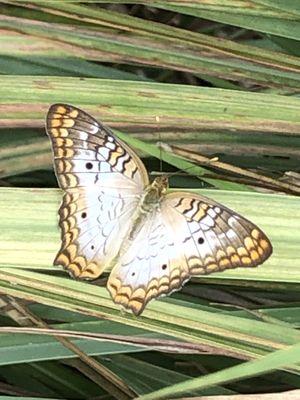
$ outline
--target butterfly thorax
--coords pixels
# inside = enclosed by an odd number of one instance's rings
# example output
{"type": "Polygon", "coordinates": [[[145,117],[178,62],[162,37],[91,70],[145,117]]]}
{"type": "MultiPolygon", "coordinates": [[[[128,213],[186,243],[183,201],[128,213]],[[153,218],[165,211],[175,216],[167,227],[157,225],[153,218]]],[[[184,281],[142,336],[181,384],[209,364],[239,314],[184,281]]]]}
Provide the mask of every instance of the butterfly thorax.
{"type": "Polygon", "coordinates": [[[153,212],[154,210],[159,208],[160,204],[160,200],[164,197],[167,191],[168,187],[168,180],[167,176],[161,176],[156,178],[153,182],[146,187],[137,208],[135,216],[134,215],[132,226],[128,236],[128,240],[133,240],[142,227],[144,223],[147,219],[149,214],[153,212]]]}
{"type": "Polygon", "coordinates": [[[144,194],[141,200],[140,207],[142,213],[147,213],[153,211],[153,209],[158,207],[160,202],[160,199],[163,198],[167,191],[168,187],[168,180],[167,176],[159,176],[150,184],[145,188],[144,194]]]}

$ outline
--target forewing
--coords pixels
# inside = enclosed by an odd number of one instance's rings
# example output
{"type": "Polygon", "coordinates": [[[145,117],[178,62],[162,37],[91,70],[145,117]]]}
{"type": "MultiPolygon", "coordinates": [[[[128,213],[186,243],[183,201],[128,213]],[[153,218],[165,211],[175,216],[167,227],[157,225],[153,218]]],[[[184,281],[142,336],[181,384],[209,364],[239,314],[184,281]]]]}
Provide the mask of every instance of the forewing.
{"type": "Polygon", "coordinates": [[[99,188],[110,188],[115,189],[119,187],[125,193],[127,188],[131,191],[142,191],[148,183],[148,178],[147,173],[143,164],[137,155],[125,144],[115,137],[111,131],[86,113],[79,109],[69,105],[61,104],[55,104],[50,107],[47,117],[46,125],[47,132],[51,140],[53,149],[55,165],[55,170],[59,184],[62,189],[68,190],[72,188],[97,186],[99,188]]]}
{"type": "Polygon", "coordinates": [[[59,185],[65,192],[59,212],[62,237],[62,246],[54,262],[65,267],[76,277],[93,279],[100,275],[102,271],[118,251],[118,247],[122,241],[128,229],[128,225],[138,203],[144,187],[148,182],[147,173],[142,163],[136,154],[114,136],[108,129],[84,112],[72,106],[61,104],[56,104],[50,107],[47,117],[47,132],[51,140],[53,149],[55,170],[59,185]]]}

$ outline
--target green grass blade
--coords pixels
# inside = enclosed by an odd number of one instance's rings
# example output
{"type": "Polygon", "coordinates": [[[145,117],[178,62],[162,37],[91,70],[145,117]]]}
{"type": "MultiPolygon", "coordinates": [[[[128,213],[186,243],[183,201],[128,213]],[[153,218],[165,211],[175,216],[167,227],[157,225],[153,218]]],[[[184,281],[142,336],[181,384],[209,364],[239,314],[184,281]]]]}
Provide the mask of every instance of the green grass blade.
{"type": "MultiPolygon", "coordinates": [[[[223,1],[217,0],[208,3],[187,1],[180,2],[158,1],[151,2],[152,6],[174,11],[179,13],[186,14],[223,23],[242,27],[248,29],[259,31],[298,40],[300,36],[299,17],[299,6],[294,2],[281,0],[269,1],[254,0],[248,3],[231,0],[225,0],[223,1]]],[[[123,3],[125,1],[115,0],[114,3],[123,3]]],[[[143,1],[142,4],[150,4],[146,1],[143,1]]],[[[97,1],[101,3],[104,1],[97,1]]]]}
{"type": "MultiPolygon", "coordinates": [[[[255,30],[276,35],[299,40],[300,35],[299,20],[299,5],[294,0],[253,0],[248,3],[241,2],[234,0],[217,0],[209,2],[193,1],[142,1],[138,2],[118,0],[114,0],[109,3],[137,3],[154,6],[156,7],[211,20],[242,27],[248,29],[255,30]]],[[[44,4],[45,0],[35,0],[31,3],[44,4]]],[[[97,3],[106,3],[105,0],[96,0],[97,3]]],[[[22,3],[22,1],[15,1],[15,3],[22,3]]],[[[63,2],[66,3],[71,2],[71,0],[63,2]]],[[[58,3],[56,0],[52,4],[58,3]]],[[[80,1],[72,1],[76,3],[80,1]]]]}
{"type": "MultiPolygon", "coordinates": [[[[165,387],[166,383],[173,384],[184,381],[189,377],[181,373],[146,362],[145,361],[124,355],[114,355],[108,360],[106,360],[101,357],[101,362],[123,378],[126,382],[130,382],[130,386],[134,388],[138,394],[143,394],[147,393],[153,388],[159,389],[165,387]]],[[[230,389],[219,387],[215,387],[213,388],[205,389],[198,392],[199,395],[233,395],[236,393],[230,389]]]]}
{"type": "MultiPolygon", "coordinates": [[[[0,243],[0,265],[7,266],[29,268],[39,268],[52,269],[52,261],[59,246],[59,234],[57,226],[57,212],[61,199],[61,190],[0,188],[0,218],[1,222],[0,243]]],[[[246,269],[239,269],[212,275],[204,279],[222,280],[242,280],[246,279],[251,281],[299,283],[300,277],[297,263],[298,255],[298,245],[300,241],[298,223],[300,216],[299,198],[291,196],[267,195],[243,192],[225,192],[209,190],[198,190],[197,192],[208,196],[232,208],[257,224],[267,233],[273,243],[274,253],[270,259],[261,267],[252,270],[246,269]]]]}
{"type": "Polygon", "coordinates": [[[1,131],[0,173],[2,177],[30,169],[30,155],[36,154],[36,162],[40,158],[40,163],[35,162],[35,168],[50,165],[49,143],[46,137],[41,141],[44,130],[44,119],[49,105],[56,102],[67,102],[81,107],[109,126],[121,129],[147,141],[159,141],[192,147],[205,155],[220,153],[225,155],[221,157],[225,162],[234,160],[244,166],[245,160],[248,167],[260,167],[283,171],[296,168],[298,164],[300,141],[300,99],[277,95],[243,92],[181,85],[178,97],[178,85],[98,79],[88,79],[61,77],[50,77],[2,76],[0,90],[0,127],[13,128],[22,125],[22,129],[14,134],[10,131],[1,131]],[[39,134],[31,135],[27,146],[24,126],[43,129],[39,134]],[[21,152],[14,148],[20,145],[25,146],[21,152]],[[266,158],[264,154],[275,154],[271,157],[266,158]],[[278,163],[277,155],[281,157],[281,163],[278,163]],[[48,161],[43,163],[44,155],[48,161]],[[3,150],[4,143],[8,148],[3,150]],[[37,148],[33,152],[32,145],[37,148]]]}
{"type": "MultiPolygon", "coordinates": [[[[70,279],[33,272],[29,269],[36,268],[51,271],[60,270],[51,266],[53,258],[59,246],[59,235],[56,225],[56,215],[61,196],[60,191],[54,190],[31,190],[2,188],[0,194],[1,235],[0,240],[1,255],[0,278],[1,292],[51,305],[100,317],[105,317],[124,324],[171,335],[183,339],[209,344],[252,357],[257,357],[264,354],[271,349],[275,349],[299,341],[299,333],[288,326],[245,319],[227,315],[225,319],[219,314],[195,308],[188,303],[184,305],[176,304],[170,298],[151,303],[141,318],[137,318],[129,315],[122,315],[110,299],[106,289],[70,279]]],[[[261,226],[270,237],[274,247],[274,254],[262,267],[251,270],[243,269],[216,274],[211,278],[225,283],[228,278],[240,283],[250,280],[266,282],[272,288],[275,282],[299,284],[300,278],[297,264],[299,233],[296,228],[299,218],[299,198],[288,196],[271,196],[236,192],[233,199],[232,193],[204,191],[200,193],[209,194],[235,209],[261,226]]]]}
{"type": "Polygon", "coordinates": [[[271,9],[275,9],[274,8],[290,14],[294,15],[296,20],[296,18],[300,18],[300,7],[299,3],[298,3],[293,0],[260,0],[256,2],[259,4],[265,5],[271,9]]]}
{"type": "Polygon", "coordinates": [[[235,380],[247,378],[272,371],[284,367],[290,366],[299,362],[300,356],[300,344],[298,343],[286,349],[276,351],[258,360],[249,362],[198,378],[190,379],[184,383],[177,384],[151,393],[147,395],[141,396],[137,399],[142,400],[152,400],[170,398],[174,396],[180,395],[189,391],[202,389],[217,385],[229,383],[235,380]]]}
{"type": "MultiPolygon", "coordinates": [[[[75,358],[75,354],[62,345],[55,339],[50,336],[42,336],[19,333],[20,334],[1,334],[0,355],[0,366],[11,365],[29,362],[75,358]]],[[[156,334],[140,329],[108,321],[100,321],[90,322],[82,322],[67,324],[58,324],[52,325],[52,328],[57,329],[83,331],[96,333],[121,335],[137,337],[157,338],[156,334]]],[[[75,344],[80,347],[81,350],[90,355],[104,355],[117,354],[146,351],[148,347],[107,341],[98,341],[79,338],[70,340],[75,344]]],[[[161,339],[167,336],[159,335],[161,339]]]]}
{"type": "Polygon", "coordinates": [[[161,150],[156,146],[131,137],[119,131],[116,131],[117,136],[122,140],[127,143],[134,148],[144,152],[176,167],[180,171],[185,171],[189,174],[201,177],[203,181],[208,183],[219,189],[228,190],[247,190],[246,186],[240,184],[230,183],[216,179],[203,177],[207,171],[206,169],[195,165],[194,164],[179,157],[171,154],[163,150],[161,150]]]}
{"type": "Polygon", "coordinates": [[[299,117],[300,99],[278,95],[255,93],[180,85],[180,98],[178,94],[178,85],[153,83],[95,79],[86,78],[19,76],[2,76],[0,91],[1,98],[0,109],[0,126],[12,127],[18,124],[42,127],[48,105],[55,102],[68,102],[88,108],[96,117],[100,116],[104,122],[113,122],[115,127],[122,122],[122,126],[131,126],[135,123],[142,123],[153,129],[164,128],[199,130],[201,128],[231,130],[237,129],[241,132],[264,132],[283,135],[288,134],[296,136],[300,134],[300,121],[299,117]]]}
{"type": "Polygon", "coordinates": [[[239,167],[296,185],[300,153],[299,45],[300,33],[300,6],[291,0],[228,0],[120,1],[38,0],[26,1],[2,0],[0,10],[0,181],[0,274],[1,311],[0,316],[0,392],[18,398],[110,398],[110,382],[124,382],[143,398],[177,397],[184,392],[186,396],[232,397],[257,393],[289,396],[291,389],[299,387],[300,325],[299,221],[300,217],[299,197],[257,193],[258,188],[247,187],[252,181],[218,170],[215,159],[239,167]],[[170,179],[171,190],[178,187],[213,198],[254,222],[270,237],[274,250],[272,256],[258,268],[242,268],[211,275],[195,276],[179,291],[150,303],[140,317],[122,311],[112,300],[105,286],[109,269],[95,282],[74,280],[60,267],[52,264],[61,242],[57,213],[63,194],[56,186],[50,142],[45,133],[45,115],[50,105],[59,102],[72,104],[86,111],[109,127],[142,157],[151,177],[162,171],[177,171],[170,179]],[[102,380],[57,341],[53,335],[65,335],[81,349],[81,358],[93,356],[107,379],[102,380]],[[191,167],[190,163],[157,147],[157,141],[203,155],[203,164],[191,170],[197,177],[179,171],[191,167]],[[15,324],[31,323],[30,312],[34,321],[41,319],[51,329],[43,333],[33,328],[16,328],[15,324]]]}
{"type": "MultiPolygon", "coordinates": [[[[35,55],[40,54],[41,46],[35,45],[35,40],[44,42],[42,49],[43,53],[46,47],[45,38],[50,44],[50,49],[70,57],[78,56],[100,61],[126,63],[153,66],[207,75],[241,82],[245,81],[268,87],[278,87],[294,89],[300,87],[300,82],[298,73],[300,65],[297,58],[286,54],[265,49],[263,53],[259,47],[245,45],[214,38],[212,36],[200,34],[132,17],[119,13],[115,13],[104,10],[69,4],[47,2],[42,4],[43,11],[65,16],[77,24],[82,21],[91,27],[76,25],[70,30],[69,24],[58,24],[39,21],[33,22],[29,19],[3,15],[0,21],[0,27],[9,35],[14,26],[18,23],[20,33],[17,37],[12,35],[16,45],[5,42],[0,51],[3,55],[13,55],[16,50],[20,52],[25,48],[17,44],[25,38],[27,34],[31,36],[31,47],[36,50],[35,55]],[[119,34],[122,29],[123,35],[119,34]]],[[[1,11],[14,14],[9,7],[1,11]]],[[[17,8],[16,15],[21,14],[17,8]]],[[[35,17],[39,19],[40,13],[35,17]]]]}

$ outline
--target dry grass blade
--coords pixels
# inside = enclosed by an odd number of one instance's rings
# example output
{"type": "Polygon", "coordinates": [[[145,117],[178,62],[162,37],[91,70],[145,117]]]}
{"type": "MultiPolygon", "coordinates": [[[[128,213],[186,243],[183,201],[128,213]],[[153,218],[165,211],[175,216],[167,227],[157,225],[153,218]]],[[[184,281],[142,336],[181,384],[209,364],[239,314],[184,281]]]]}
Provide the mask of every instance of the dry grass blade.
{"type": "Polygon", "coordinates": [[[37,335],[48,335],[53,336],[56,338],[81,338],[99,341],[106,341],[125,344],[130,344],[138,346],[145,346],[145,349],[150,349],[169,353],[192,354],[203,354],[220,355],[238,358],[244,360],[248,360],[252,358],[250,357],[209,345],[203,345],[196,343],[182,342],[173,340],[161,339],[143,338],[110,334],[99,334],[91,332],[70,331],[45,328],[34,328],[24,327],[20,328],[14,327],[0,327],[0,333],[16,333],[23,334],[25,333],[37,335]]]}
{"type": "MultiPolygon", "coordinates": [[[[3,395],[8,395],[7,397],[5,396],[1,396],[1,399],[6,400],[10,400],[11,398],[10,396],[18,397],[20,399],[26,398],[27,400],[34,399],[38,399],[40,395],[39,393],[33,391],[25,390],[21,388],[16,387],[16,385],[12,385],[2,382],[0,382],[0,390],[3,395]]],[[[49,400],[51,399],[47,399],[45,400],[49,400]]]]}
{"type": "Polygon", "coordinates": [[[210,130],[219,130],[228,131],[237,130],[244,133],[268,133],[272,135],[287,136],[292,139],[300,135],[300,122],[299,117],[300,99],[277,95],[245,92],[181,85],[179,99],[178,94],[178,85],[153,83],[121,81],[85,78],[55,77],[29,77],[21,76],[16,80],[14,76],[1,76],[1,82],[0,127],[44,127],[45,114],[50,104],[56,101],[75,104],[114,127],[131,128],[134,132],[141,123],[141,127],[157,131],[158,127],[163,130],[172,128],[175,133],[188,131],[193,132],[200,128],[210,130]],[[13,93],[14,101],[10,100],[13,93]],[[159,116],[159,125],[156,121],[159,116]]]}
{"type": "MultiPolygon", "coordinates": [[[[0,140],[0,221],[0,399],[9,400],[4,395],[38,397],[42,399],[155,399],[181,396],[222,400],[246,400],[276,398],[284,396],[291,400],[298,396],[300,366],[299,325],[300,275],[299,271],[300,215],[299,183],[300,127],[299,70],[300,6],[291,0],[208,0],[141,1],[67,0],[0,0],[0,140]],[[206,196],[233,210],[261,228],[272,242],[273,254],[258,268],[238,268],[208,275],[195,276],[180,290],[150,303],[139,317],[122,311],[112,300],[106,288],[110,267],[94,282],[74,280],[59,266],[52,266],[61,241],[56,216],[63,194],[56,187],[50,144],[44,129],[46,112],[52,103],[67,103],[82,109],[112,129],[113,133],[141,156],[151,177],[158,170],[170,173],[170,191],[179,189],[206,196]],[[168,144],[168,153],[155,144],[158,140],[168,144]]],[[[98,155],[86,151],[86,143],[74,140],[74,146],[82,148],[77,154],[98,160],[98,155]]],[[[82,232],[82,220],[74,226],[86,240],[91,231],[82,232]]],[[[66,168],[71,168],[70,151],[58,153],[67,159],[66,168]]],[[[93,217],[96,231],[103,221],[93,217]]],[[[70,145],[69,138],[56,142],[70,145]]],[[[75,173],[81,162],[75,161],[75,173]]]]}
{"type": "Polygon", "coordinates": [[[224,396],[220,395],[216,396],[205,396],[197,397],[199,396],[191,397],[182,397],[181,400],[298,400],[300,397],[300,390],[290,390],[292,391],[287,391],[280,393],[253,394],[237,395],[224,396]]]}
{"type": "MultiPolygon", "coordinates": [[[[299,9],[296,1],[289,2],[285,1],[281,3],[281,7],[279,6],[280,0],[272,1],[252,0],[247,2],[235,0],[215,0],[211,2],[204,2],[200,0],[196,1],[154,1],[154,2],[146,0],[143,4],[150,4],[168,10],[211,20],[255,30],[297,40],[299,39],[299,9]]],[[[122,0],[114,0],[114,2],[123,3],[122,0]]]]}
{"type": "Polygon", "coordinates": [[[184,158],[197,163],[198,165],[211,167],[211,168],[248,178],[253,178],[253,186],[257,182],[273,189],[277,189],[279,191],[283,191],[287,193],[296,195],[300,195],[300,187],[292,184],[283,182],[242,168],[237,167],[227,163],[221,162],[217,160],[211,159],[200,154],[195,152],[190,151],[178,146],[162,144],[162,148],[166,151],[172,152],[173,153],[184,158]]]}
{"type": "Polygon", "coordinates": [[[168,399],[179,395],[189,391],[193,391],[197,389],[208,387],[218,384],[222,384],[231,382],[237,379],[247,378],[272,370],[297,363],[299,359],[300,349],[300,344],[298,343],[290,347],[282,350],[277,350],[258,360],[245,362],[246,363],[223,369],[223,370],[196,378],[190,379],[180,384],[176,384],[160,390],[154,391],[148,394],[139,397],[140,400],[149,400],[168,399]]]}
{"type": "MultiPolygon", "coordinates": [[[[264,87],[287,88],[292,91],[300,86],[297,74],[300,66],[297,58],[286,54],[265,49],[263,53],[258,47],[242,44],[202,34],[143,20],[119,13],[72,4],[73,5],[56,2],[22,3],[11,1],[7,3],[26,7],[59,17],[65,17],[74,23],[71,30],[67,24],[38,21],[33,22],[27,19],[18,17],[21,14],[18,7],[15,11],[16,16],[4,15],[15,13],[10,9],[3,9],[3,13],[0,19],[0,25],[6,34],[14,33],[11,38],[12,51],[22,55],[22,46],[18,45],[20,39],[30,35],[32,44],[37,56],[49,46],[59,52],[77,57],[84,57],[93,60],[153,66],[213,76],[224,79],[260,85],[264,87]],[[44,46],[34,46],[35,41],[39,41],[45,39],[44,46]]],[[[8,46],[4,45],[2,53],[8,46]]],[[[37,14],[38,20],[41,14],[37,14]]]]}
{"type": "MultiPolygon", "coordinates": [[[[119,378],[99,362],[86,354],[77,346],[66,337],[68,336],[58,335],[54,332],[50,334],[57,339],[60,343],[76,355],[79,358],[73,361],[72,365],[85,373],[88,377],[92,377],[94,382],[101,387],[102,387],[115,398],[125,400],[135,397],[135,393],[119,378]]],[[[52,331],[43,320],[35,315],[20,301],[10,296],[0,295],[1,309],[15,321],[23,327],[24,333],[27,329],[28,332],[37,330],[50,332],[52,331]],[[31,328],[35,326],[38,328],[31,328]]]]}

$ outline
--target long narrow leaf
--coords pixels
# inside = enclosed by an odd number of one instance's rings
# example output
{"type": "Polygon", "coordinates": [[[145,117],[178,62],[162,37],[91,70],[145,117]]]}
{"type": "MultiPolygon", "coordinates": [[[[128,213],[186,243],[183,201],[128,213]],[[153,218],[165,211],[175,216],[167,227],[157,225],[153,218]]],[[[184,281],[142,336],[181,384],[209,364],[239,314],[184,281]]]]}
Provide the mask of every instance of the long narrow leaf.
{"type": "MultiPolygon", "coordinates": [[[[5,42],[0,54],[8,55],[23,52],[24,47],[17,42],[26,40],[26,36],[30,35],[31,46],[36,55],[47,52],[47,43],[51,39],[50,50],[73,57],[78,56],[100,61],[130,63],[141,64],[190,72],[243,82],[245,81],[269,87],[282,87],[293,89],[300,86],[298,73],[300,65],[299,60],[295,57],[265,49],[262,53],[260,48],[249,46],[215,38],[205,35],[149,22],[121,14],[99,9],[95,10],[87,7],[49,2],[41,2],[41,10],[90,24],[92,28],[78,26],[71,29],[68,24],[60,24],[32,21],[28,19],[4,15],[0,16],[0,26],[9,34],[16,24],[19,25],[18,34],[11,35],[12,42],[5,42]],[[39,42],[44,39],[48,41],[41,46],[35,45],[35,40],[39,42]],[[122,29],[123,35],[119,34],[122,29]]],[[[6,13],[12,13],[10,7],[6,13]]],[[[1,11],[5,14],[6,8],[1,11]]]]}
{"type": "Polygon", "coordinates": [[[262,359],[246,363],[214,373],[210,374],[206,376],[189,380],[184,383],[177,384],[151,393],[147,395],[141,396],[137,399],[142,400],[152,400],[170,398],[174,396],[182,394],[192,390],[197,390],[207,388],[216,385],[225,384],[233,381],[239,379],[247,378],[268,372],[297,363],[299,362],[300,356],[300,345],[299,343],[286,349],[277,351],[266,356],[262,359]]]}

